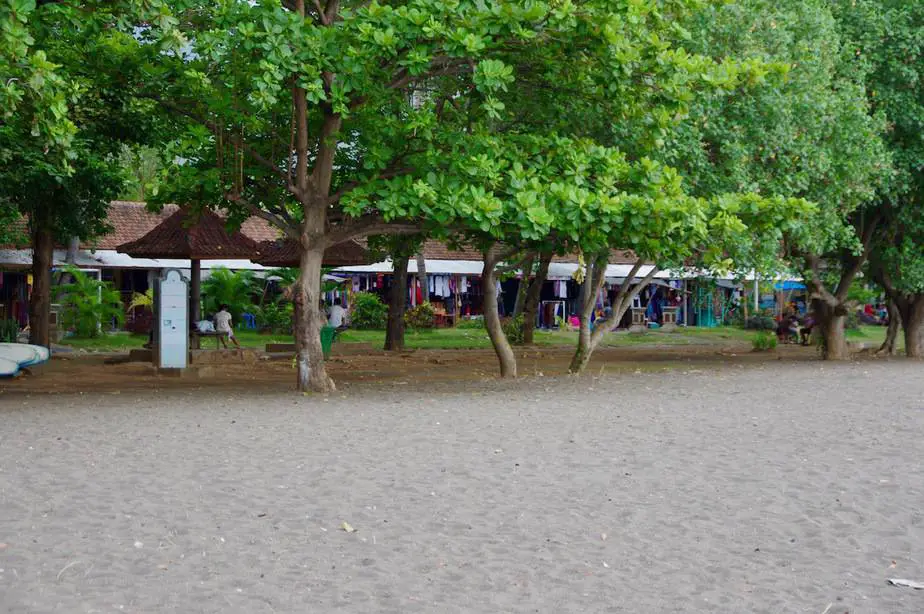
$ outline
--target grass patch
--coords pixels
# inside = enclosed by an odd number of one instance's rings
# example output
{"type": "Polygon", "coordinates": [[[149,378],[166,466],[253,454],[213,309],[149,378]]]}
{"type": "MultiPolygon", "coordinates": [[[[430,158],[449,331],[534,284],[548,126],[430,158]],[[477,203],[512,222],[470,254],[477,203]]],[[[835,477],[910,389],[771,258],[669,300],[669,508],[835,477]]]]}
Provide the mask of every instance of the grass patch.
{"type": "MultiPolygon", "coordinates": [[[[104,333],[97,337],[91,338],[65,337],[60,345],[70,347],[76,350],[81,349],[89,351],[108,352],[126,352],[132,349],[140,349],[148,340],[148,335],[138,335],[125,332],[117,332],[113,333],[104,333]]],[[[289,335],[263,334],[253,331],[235,331],[235,335],[242,347],[261,349],[268,343],[293,343],[293,337],[289,335]]],[[[216,341],[211,338],[203,338],[202,342],[203,348],[213,348],[216,341]]]]}
{"type": "MultiPolygon", "coordinates": [[[[656,329],[640,333],[609,333],[603,343],[608,346],[623,347],[677,345],[723,345],[732,342],[742,342],[750,344],[754,332],[730,327],[704,328],[676,328],[673,332],[666,332],[656,329]]],[[[407,349],[491,349],[491,342],[484,328],[449,328],[417,331],[408,329],[405,340],[407,349]]],[[[140,348],[147,340],[147,335],[135,335],[125,332],[103,334],[93,339],[67,338],[61,344],[74,348],[91,351],[116,352],[140,348]]],[[[276,334],[262,334],[255,331],[244,330],[234,332],[242,346],[248,348],[263,349],[267,343],[294,343],[292,335],[276,334]]],[[[348,344],[358,343],[367,344],[377,349],[384,345],[385,331],[347,330],[339,335],[337,343],[348,344]]],[[[536,330],[535,343],[542,346],[574,346],[577,341],[577,331],[550,331],[536,330]]],[[[880,344],[885,334],[885,327],[862,327],[863,340],[878,339],[880,344]]],[[[203,347],[209,348],[214,347],[214,339],[203,339],[203,347]]]]}

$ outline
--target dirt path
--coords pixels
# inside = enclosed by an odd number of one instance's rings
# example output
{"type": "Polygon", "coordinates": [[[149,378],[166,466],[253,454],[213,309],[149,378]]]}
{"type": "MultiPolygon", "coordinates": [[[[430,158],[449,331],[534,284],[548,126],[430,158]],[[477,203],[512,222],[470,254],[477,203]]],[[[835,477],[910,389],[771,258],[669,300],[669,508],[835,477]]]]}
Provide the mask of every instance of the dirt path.
{"type": "MultiPolygon", "coordinates": [[[[0,612],[9,613],[64,612],[185,613],[528,613],[707,613],[908,614],[924,612],[924,592],[886,586],[890,576],[924,580],[924,366],[904,361],[830,365],[792,360],[716,365],[713,358],[691,356],[667,371],[647,370],[637,358],[627,370],[584,378],[533,377],[513,382],[438,379],[434,385],[368,384],[357,381],[329,398],[218,388],[43,396],[0,394],[0,612]]],[[[471,374],[490,362],[465,355],[471,374]]],[[[458,365],[427,365],[435,374],[458,365]]]]}
{"type": "MultiPolygon", "coordinates": [[[[230,390],[258,390],[270,393],[294,389],[295,374],[290,359],[264,360],[255,365],[230,361],[208,370],[200,376],[181,378],[158,375],[150,365],[140,363],[106,364],[109,355],[77,354],[58,357],[29,377],[0,381],[0,394],[85,393],[118,393],[140,391],[215,389],[230,390]]],[[[342,389],[363,389],[372,386],[452,386],[464,382],[482,382],[494,380],[499,369],[492,350],[419,350],[393,354],[351,343],[340,347],[328,364],[331,375],[342,389]]],[[[731,365],[751,366],[784,361],[811,362],[818,359],[814,349],[788,345],[773,353],[752,353],[745,344],[730,343],[725,345],[618,347],[600,348],[587,371],[592,374],[661,370],[691,367],[714,369],[731,365]]],[[[565,375],[573,352],[572,347],[539,347],[518,351],[519,373],[526,377],[565,375]]]]}

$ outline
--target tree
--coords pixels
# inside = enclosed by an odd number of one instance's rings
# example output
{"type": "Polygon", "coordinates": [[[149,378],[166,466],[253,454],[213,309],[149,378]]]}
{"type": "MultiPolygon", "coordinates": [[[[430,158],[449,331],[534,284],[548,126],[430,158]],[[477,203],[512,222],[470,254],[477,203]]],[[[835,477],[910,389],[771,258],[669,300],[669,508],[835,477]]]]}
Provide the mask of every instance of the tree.
{"type": "Polygon", "coordinates": [[[111,68],[121,63],[120,33],[113,3],[88,3],[84,7],[66,3],[37,3],[29,0],[4,0],[0,5],[0,71],[5,75],[0,90],[0,106],[5,110],[0,126],[0,218],[27,217],[32,244],[34,281],[30,303],[30,342],[48,346],[53,245],[70,241],[72,237],[91,238],[107,230],[105,220],[109,202],[121,192],[125,174],[114,159],[122,140],[138,139],[148,125],[140,111],[106,75],[111,68]]]}
{"type": "MultiPolygon", "coordinates": [[[[512,2],[488,3],[465,0],[414,0],[396,3],[286,0],[250,3],[227,0],[219,3],[190,1],[160,14],[155,27],[139,29],[140,46],[147,52],[146,77],[127,84],[137,96],[157,101],[173,117],[175,134],[165,151],[165,184],[157,198],[207,206],[228,206],[238,219],[254,214],[275,224],[303,248],[297,297],[298,388],[325,391],[335,388],[325,370],[316,316],[320,266],[324,248],[335,242],[376,233],[417,232],[422,225],[443,229],[456,224],[490,234],[498,216],[497,198],[464,175],[440,174],[452,156],[477,147],[482,138],[493,133],[547,135],[573,131],[594,107],[610,113],[579,129],[587,137],[620,116],[649,117],[654,125],[667,125],[672,109],[685,102],[691,80],[707,79],[720,84],[761,78],[762,67],[743,68],[690,55],[664,41],[676,28],[676,17],[700,3],[693,0],[672,0],[656,7],[651,3],[602,0],[574,3],[512,2]],[[583,100],[579,117],[574,114],[577,99],[583,100]]],[[[489,164],[503,152],[487,151],[474,164],[489,164]]],[[[522,204],[513,214],[524,215],[527,207],[522,204]]]]}
{"type": "Polygon", "coordinates": [[[866,72],[866,94],[872,108],[886,117],[885,141],[891,155],[894,174],[880,191],[877,209],[881,221],[870,242],[870,272],[885,290],[890,302],[890,334],[900,319],[904,327],[906,354],[913,357],[924,357],[924,215],[924,130],[924,1],[862,0],[857,2],[838,2],[834,4],[836,16],[844,33],[852,61],[866,72]]]}
{"type": "MultiPolygon", "coordinates": [[[[400,6],[332,0],[312,3],[296,0],[283,2],[189,2],[174,14],[169,25],[151,30],[147,47],[155,77],[134,83],[135,94],[153,99],[173,114],[182,135],[167,152],[171,184],[160,193],[165,200],[175,195],[204,206],[230,206],[238,216],[257,215],[274,223],[302,246],[301,277],[296,295],[299,388],[323,391],[334,387],[324,367],[316,316],[320,265],[325,247],[339,241],[375,233],[402,231],[388,222],[405,219],[415,223],[405,229],[415,231],[423,218],[442,224],[459,213],[459,201],[434,203],[420,195],[430,190],[427,171],[466,127],[500,111],[493,93],[513,81],[512,69],[495,56],[527,53],[553,33],[568,31],[574,6],[552,10],[542,4],[511,4],[498,11],[480,3],[421,0],[400,6]],[[421,90],[425,104],[411,104],[413,90],[421,90]],[[161,53],[165,41],[175,42],[173,54],[161,53]]],[[[490,216],[478,195],[469,195],[470,217],[482,222],[490,216]]]]}
{"type": "Polygon", "coordinates": [[[692,48],[700,53],[725,54],[786,62],[792,67],[785,85],[777,89],[756,88],[743,97],[709,96],[698,99],[690,110],[691,119],[670,137],[668,162],[678,167],[690,183],[692,193],[705,196],[728,191],[753,191],[760,194],[804,198],[819,205],[813,218],[790,236],[789,247],[805,272],[827,359],[845,358],[847,351],[843,327],[847,311],[847,292],[866,260],[872,235],[878,220],[876,193],[888,173],[889,158],[880,138],[883,122],[870,109],[864,94],[865,67],[855,65],[828,4],[820,0],[796,1],[747,0],[703,13],[689,27],[695,32],[692,48]]]}
{"type": "Polygon", "coordinates": [[[98,336],[104,323],[114,322],[121,323],[125,320],[119,292],[113,289],[110,284],[94,279],[74,266],[66,266],[67,274],[73,281],[56,287],[55,292],[62,307],[62,322],[66,328],[72,330],[77,337],[90,338],[98,336]]]}
{"type": "Polygon", "coordinates": [[[419,251],[423,243],[423,235],[379,235],[369,237],[368,247],[375,253],[389,256],[392,262],[393,273],[391,286],[389,290],[388,312],[384,350],[389,351],[400,351],[404,349],[405,339],[405,315],[407,304],[408,276],[408,268],[410,257],[419,251]]]}

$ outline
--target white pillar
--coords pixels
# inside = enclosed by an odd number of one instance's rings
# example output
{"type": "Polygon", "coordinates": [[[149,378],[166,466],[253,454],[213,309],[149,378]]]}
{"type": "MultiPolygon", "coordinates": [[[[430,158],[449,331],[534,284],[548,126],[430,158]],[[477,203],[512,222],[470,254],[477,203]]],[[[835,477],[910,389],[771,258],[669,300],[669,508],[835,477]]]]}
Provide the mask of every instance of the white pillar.
{"type": "Polygon", "coordinates": [[[754,314],[757,315],[759,311],[759,281],[755,275],[754,286],[754,314]]]}

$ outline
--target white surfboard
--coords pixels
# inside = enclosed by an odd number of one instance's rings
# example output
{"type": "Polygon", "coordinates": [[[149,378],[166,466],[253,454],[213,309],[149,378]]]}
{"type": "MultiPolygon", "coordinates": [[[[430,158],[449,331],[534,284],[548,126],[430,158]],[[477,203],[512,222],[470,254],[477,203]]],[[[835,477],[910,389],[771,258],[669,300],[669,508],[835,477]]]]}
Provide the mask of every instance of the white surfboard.
{"type": "Polygon", "coordinates": [[[24,368],[45,362],[48,360],[50,354],[48,348],[36,345],[13,343],[0,343],[0,357],[9,360],[17,362],[20,368],[24,368]]]}
{"type": "Polygon", "coordinates": [[[11,377],[16,375],[19,371],[19,363],[15,361],[0,357],[0,377],[11,377]]]}

